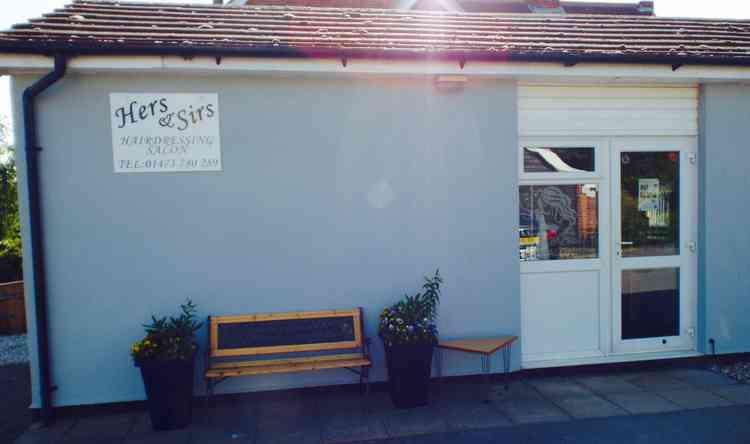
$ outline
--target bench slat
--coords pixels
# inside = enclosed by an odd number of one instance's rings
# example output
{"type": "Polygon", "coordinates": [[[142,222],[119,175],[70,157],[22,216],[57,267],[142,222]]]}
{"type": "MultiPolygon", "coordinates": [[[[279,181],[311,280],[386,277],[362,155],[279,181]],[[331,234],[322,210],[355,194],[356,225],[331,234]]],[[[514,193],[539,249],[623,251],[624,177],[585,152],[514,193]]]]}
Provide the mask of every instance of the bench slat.
{"type": "Polygon", "coordinates": [[[205,376],[207,379],[220,378],[235,376],[260,375],[264,374],[285,373],[320,370],[326,369],[341,368],[367,367],[371,366],[371,360],[364,358],[356,359],[322,360],[315,361],[295,362],[271,365],[248,367],[220,368],[212,368],[206,371],[205,376]]]}
{"type": "Polygon", "coordinates": [[[214,322],[221,323],[248,322],[258,322],[278,320],[303,319],[328,318],[331,317],[350,317],[359,315],[359,309],[351,310],[329,310],[323,311],[301,312],[269,313],[262,313],[243,315],[239,315],[219,316],[213,317],[214,322]]]}
{"type": "Polygon", "coordinates": [[[255,356],[273,354],[311,352],[350,349],[361,347],[361,341],[349,341],[345,342],[317,343],[313,344],[295,345],[271,346],[249,348],[227,349],[212,349],[211,356],[215,358],[228,357],[255,356]]]}
{"type": "Polygon", "coordinates": [[[273,365],[295,364],[296,363],[330,361],[342,360],[363,359],[364,357],[362,353],[352,353],[350,354],[342,354],[318,356],[313,356],[293,358],[275,359],[267,359],[248,361],[237,361],[219,362],[211,365],[210,369],[221,369],[243,367],[259,367],[273,365]]]}

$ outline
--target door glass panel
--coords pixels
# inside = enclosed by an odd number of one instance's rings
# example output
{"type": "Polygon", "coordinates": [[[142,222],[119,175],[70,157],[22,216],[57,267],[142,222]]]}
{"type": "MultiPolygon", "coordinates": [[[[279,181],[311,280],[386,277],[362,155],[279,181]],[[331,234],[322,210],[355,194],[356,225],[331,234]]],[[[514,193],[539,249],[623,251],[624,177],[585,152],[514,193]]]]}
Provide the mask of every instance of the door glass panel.
{"type": "Polygon", "coordinates": [[[597,198],[598,186],[594,184],[575,184],[571,185],[524,185],[519,187],[519,222],[520,260],[525,261],[594,258],[598,257],[598,202],[597,198]]]}
{"type": "Polygon", "coordinates": [[[621,152],[621,249],[623,257],[679,255],[679,152],[621,152]]]}
{"type": "Polygon", "coordinates": [[[556,148],[534,147],[524,147],[524,172],[530,173],[549,172],[577,173],[586,172],[595,172],[594,147],[578,148],[556,148]]]}
{"type": "Polygon", "coordinates": [[[622,318],[621,323],[623,340],[674,336],[679,336],[679,270],[674,268],[622,270],[622,318]]]}

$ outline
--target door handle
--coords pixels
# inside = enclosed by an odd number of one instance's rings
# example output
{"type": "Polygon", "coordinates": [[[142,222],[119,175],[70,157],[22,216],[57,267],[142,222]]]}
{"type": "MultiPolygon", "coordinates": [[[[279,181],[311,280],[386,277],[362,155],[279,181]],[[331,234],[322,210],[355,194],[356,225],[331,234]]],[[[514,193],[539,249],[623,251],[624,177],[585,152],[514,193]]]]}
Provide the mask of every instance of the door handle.
{"type": "Polygon", "coordinates": [[[631,241],[621,241],[620,244],[622,246],[631,246],[635,244],[635,242],[631,241]]]}

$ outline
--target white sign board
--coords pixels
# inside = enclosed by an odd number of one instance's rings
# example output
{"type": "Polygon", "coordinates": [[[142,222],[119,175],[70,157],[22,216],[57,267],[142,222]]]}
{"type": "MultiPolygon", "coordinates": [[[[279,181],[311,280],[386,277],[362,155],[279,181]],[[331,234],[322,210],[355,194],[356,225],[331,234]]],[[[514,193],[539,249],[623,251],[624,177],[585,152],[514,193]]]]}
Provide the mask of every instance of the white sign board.
{"type": "Polygon", "coordinates": [[[660,184],[658,178],[643,178],[638,180],[638,211],[655,211],[659,208],[660,198],[660,184]]]}
{"type": "Polygon", "coordinates": [[[218,94],[197,94],[149,93],[145,94],[113,93],[110,96],[114,173],[218,171],[222,169],[219,122],[218,94]]]}

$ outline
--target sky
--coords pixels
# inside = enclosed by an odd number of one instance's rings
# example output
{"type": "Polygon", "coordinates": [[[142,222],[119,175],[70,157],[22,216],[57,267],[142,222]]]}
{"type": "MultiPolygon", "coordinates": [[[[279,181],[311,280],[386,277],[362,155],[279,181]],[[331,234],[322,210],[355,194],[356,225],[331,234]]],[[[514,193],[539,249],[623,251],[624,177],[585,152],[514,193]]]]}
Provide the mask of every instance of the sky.
{"type": "MultiPolygon", "coordinates": [[[[655,0],[655,11],[658,16],[671,17],[696,17],[742,19],[750,19],[750,1],[744,0],[655,0]]],[[[0,15],[0,29],[8,29],[14,24],[23,22],[30,18],[38,17],[45,13],[50,12],[71,2],[71,0],[28,0],[16,1],[4,0],[5,4],[0,15]]],[[[0,76],[0,118],[11,116],[9,93],[9,84],[7,76],[0,76]]],[[[212,0],[149,0],[150,2],[173,3],[198,3],[209,4],[212,0]]],[[[623,2],[634,3],[639,0],[596,0],[607,2],[623,2]]]]}

